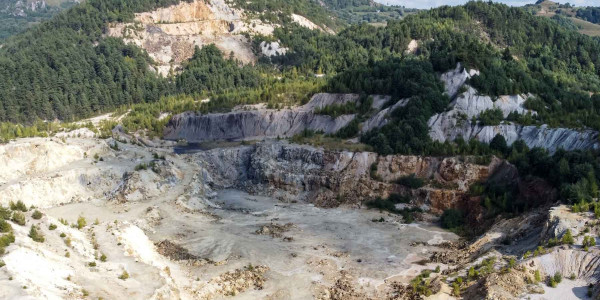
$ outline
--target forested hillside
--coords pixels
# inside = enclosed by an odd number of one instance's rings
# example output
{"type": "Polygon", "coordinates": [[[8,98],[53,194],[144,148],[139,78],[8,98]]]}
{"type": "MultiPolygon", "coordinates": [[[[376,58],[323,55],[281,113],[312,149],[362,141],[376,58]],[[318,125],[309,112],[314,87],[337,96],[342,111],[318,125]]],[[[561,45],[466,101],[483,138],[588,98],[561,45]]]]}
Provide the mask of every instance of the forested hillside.
{"type": "MultiPolygon", "coordinates": [[[[527,105],[540,113],[537,121],[556,126],[600,128],[596,96],[588,96],[600,89],[598,73],[600,48],[598,41],[570,30],[552,20],[536,17],[524,10],[503,5],[478,2],[456,7],[443,7],[410,15],[401,20],[391,21],[384,27],[374,27],[366,24],[352,25],[334,34],[303,28],[290,22],[274,31],[274,37],[291,50],[284,55],[276,56],[254,67],[240,67],[236,62],[216,58],[216,49],[199,50],[183,71],[172,80],[162,78],[149,71],[150,59],[136,47],[123,44],[121,40],[101,37],[108,22],[132,20],[134,12],[145,11],[179,2],[174,0],[153,1],[149,0],[127,1],[92,0],[60,14],[52,20],[8,40],[0,51],[0,121],[29,122],[38,119],[55,119],[69,120],[126,104],[157,101],[161,96],[179,93],[224,92],[229,89],[258,88],[264,76],[322,73],[330,74],[327,90],[336,92],[383,93],[399,98],[416,96],[433,105],[418,105],[424,115],[419,115],[419,132],[423,132],[422,123],[432,114],[443,108],[446,102],[436,74],[454,67],[459,62],[481,71],[481,76],[475,77],[470,83],[484,94],[497,95],[530,92],[540,96],[527,105]],[[421,41],[416,54],[404,53],[411,40],[421,41]]],[[[315,9],[315,17],[325,16],[326,10],[318,10],[311,1],[282,2],[264,0],[240,5],[273,11],[284,10],[315,9]]],[[[332,1],[324,3],[333,7],[350,7],[372,3],[363,1],[345,2],[332,1]]]]}
{"type": "MultiPolygon", "coordinates": [[[[7,40],[0,51],[0,121],[21,122],[29,123],[39,119],[44,120],[58,119],[68,121],[128,104],[156,101],[162,96],[179,91],[191,93],[213,88],[217,91],[223,91],[227,86],[240,87],[247,86],[252,87],[257,84],[257,71],[244,68],[239,71],[243,75],[231,77],[237,67],[235,62],[227,62],[225,68],[215,68],[221,73],[210,80],[212,84],[196,84],[200,78],[201,69],[207,67],[193,62],[197,56],[189,63],[190,71],[183,73],[179,79],[171,80],[157,76],[149,67],[152,63],[151,59],[135,46],[125,45],[122,40],[102,37],[109,23],[132,21],[135,13],[147,11],[179,3],[179,0],[142,0],[130,1],[108,0],[90,0],[59,14],[51,20],[7,40]]],[[[282,18],[282,22],[292,24],[288,13],[301,11],[318,23],[335,28],[342,26],[344,22],[332,17],[325,8],[311,1],[270,1],[239,2],[245,9],[263,12],[281,11],[277,15],[263,14],[263,18],[282,18]]],[[[331,5],[343,5],[337,2],[331,5]]]]}
{"type": "Polygon", "coordinates": [[[8,37],[21,32],[34,25],[51,18],[63,9],[66,9],[76,4],[77,2],[70,0],[66,0],[52,1],[52,3],[48,3],[44,0],[31,0],[27,1],[11,0],[2,0],[0,3],[0,41],[8,37]]]}

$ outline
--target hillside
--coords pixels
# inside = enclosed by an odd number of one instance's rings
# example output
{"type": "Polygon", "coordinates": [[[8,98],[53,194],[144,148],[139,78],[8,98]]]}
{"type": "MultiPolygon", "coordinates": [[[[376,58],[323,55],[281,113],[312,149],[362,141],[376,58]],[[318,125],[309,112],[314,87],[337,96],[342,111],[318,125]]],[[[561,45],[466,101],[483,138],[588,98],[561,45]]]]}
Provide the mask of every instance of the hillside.
{"type": "Polygon", "coordinates": [[[600,36],[600,18],[597,17],[599,13],[598,8],[594,7],[576,7],[569,5],[562,5],[548,0],[544,0],[532,5],[525,6],[526,9],[539,16],[547,17],[567,26],[573,27],[579,32],[591,36],[600,36]]]}
{"type": "Polygon", "coordinates": [[[126,5],[117,1],[92,0],[81,4],[60,14],[51,20],[6,41],[0,51],[1,77],[4,83],[0,90],[0,120],[15,122],[32,122],[36,120],[70,120],[115,108],[121,105],[143,102],[154,102],[164,95],[173,93],[176,88],[168,81],[148,70],[149,65],[165,74],[193,55],[194,47],[215,43],[225,51],[224,56],[229,57],[229,50],[240,51],[236,57],[246,63],[256,61],[252,41],[245,35],[268,34],[273,28],[296,23],[330,32],[343,26],[344,22],[328,14],[327,9],[310,1],[282,2],[276,1],[254,2],[250,4],[243,2],[229,4],[217,1],[210,6],[214,11],[210,11],[204,1],[184,1],[182,5],[177,1],[140,1],[126,5]],[[196,3],[199,14],[171,20],[151,17],[154,12],[160,14],[160,8],[183,6],[196,3]],[[149,52],[150,58],[136,46],[130,44],[140,45],[149,52]],[[177,21],[181,21],[188,29],[178,28],[177,21]],[[202,28],[211,28],[212,35],[202,28]],[[293,11],[302,11],[303,15],[294,14],[293,11]],[[111,38],[106,35],[125,38],[111,38]]]}
{"type": "Polygon", "coordinates": [[[32,26],[51,18],[59,12],[72,6],[78,3],[78,1],[72,0],[61,0],[49,1],[43,0],[39,1],[33,0],[24,1],[16,0],[5,0],[0,2],[0,41],[5,39],[8,37],[21,32],[32,26]]]}

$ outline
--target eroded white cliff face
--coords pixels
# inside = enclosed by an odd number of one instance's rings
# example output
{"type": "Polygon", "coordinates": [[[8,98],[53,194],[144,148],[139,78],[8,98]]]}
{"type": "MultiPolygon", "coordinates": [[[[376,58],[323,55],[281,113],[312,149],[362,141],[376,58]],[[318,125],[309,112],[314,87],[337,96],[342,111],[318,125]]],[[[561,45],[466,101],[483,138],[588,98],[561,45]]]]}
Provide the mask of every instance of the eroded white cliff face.
{"type": "Polygon", "coordinates": [[[533,95],[509,95],[501,96],[494,101],[490,96],[480,95],[476,90],[465,84],[468,79],[479,72],[463,70],[459,63],[458,68],[442,75],[441,79],[445,84],[447,94],[454,98],[447,111],[432,117],[428,122],[431,139],[439,141],[453,140],[460,136],[465,140],[474,139],[488,143],[498,134],[503,135],[509,145],[518,140],[522,140],[530,147],[542,147],[552,152],[558,149],[572,150],[581,149],[595,149],[599,148],[598,139],[598,133],[591,130],[578,130],[562,128],[550,128],[546,126],[524,126],[505,121],[496,126],[483,126],[471,121],[485,111],[493,109],[501,109],[505,118],[512,112],[536,115],[535,111],[528,110],[524,106],[525,100],[533,95]],[[460,94],[461,89],[467,89],[460,94]]]}

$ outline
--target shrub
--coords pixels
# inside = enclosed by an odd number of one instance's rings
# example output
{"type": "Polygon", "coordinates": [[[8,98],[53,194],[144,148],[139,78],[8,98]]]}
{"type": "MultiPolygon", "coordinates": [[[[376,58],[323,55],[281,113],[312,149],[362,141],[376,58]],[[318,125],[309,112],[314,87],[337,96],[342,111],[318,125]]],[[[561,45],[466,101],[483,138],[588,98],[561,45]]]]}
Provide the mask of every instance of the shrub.
{"type": "Polygon", "coordinates": [[[360,124],[358,118],[356,118],[352,120],[352,121],[342,128],[335,133],[335,136],[342,139],[348,139],[358,135],[360,130],[359,126],[360,124]]]}
{"type": "Polygon", "coordinates": [[[404,196],[400,194],[396,193],[393,193],[388,196],[387,200],[391,202],[396,204],[399,203],[408,203],[410,202],[410,198],[408,196],[404,196]]]}
{"type": "Polygon", "coordinates": [[[79,216],[79,218],[77,220],[76,228],[81,229],[87,225],[87,221],[86,220],[83,216],[79,216]]]}
{"type": "Polygon", "coordinates": [[[555,288],[558,284],[553,277],[550,277],[548,284],[549,287],[555,288]]]}
{"type": "Polygon", "coordinates": [[[561,283],[562,279],[562,275],[558,272],[556,272],[553,277],[554,281],[556,281],[556,283],[561,283]]]}
{"type": "Polygon", "coordinates": [[[43,215],[39,210],[35,210],[32,215],[32,218],[36,220],[37,220],[41,219],[43,215]]]}
{"type": "Polygon", "coordinates": [[[490,149],[495,150],[499,152],[504,155],[508,152],[508,148],[506,140],[503,135],[497,134],[490,142],[490,149]]]}
{"type": "Polygon", "coordinates": [[[89,262],[88,265],[90,267],[96,267],[97,265],[95,261],[91,261],[93,262],[89,262]]]}
{"type": "Polygon", "coordinates": [[[393,213],[397,213],[397,210],[394,203],[390,201],[387,201],[387,199],[383,199],[379,197],[374,200],[369,201],[366,203],[367,207],[375,209],[383,210],[388,211],[393,213]]]}
{"type": "Polygon", "coordinates": [[[0,233],[6,233],[12,231],[12,228],[10,224],[4,220],[2,219],[0,219],[0,233]]]}
{"type": "Polygon", "coordinates": [[[23,213],[19,212],[14,212],[12,217],[12,221],[17,224],[23,226],[27,223],[26,222],[25,216],[23,213]]]}
{"type": "Polygon", "coordinates": [[[416,177],[415,173],[410,175],[406,176],[404,176],[396,180],[397,185],[398,184],[403,185],[412,189],[416,189],[422,187],[424,184],[424,180],[420,178],[416,177]]]}
{"type": "Polygon", "coordinates": [[[124,270],[123,272],[118,278],[122,280],[125,280],[129,278],[129,274],[127,273],[128,272],[124,270]]]}
{"type": "Polygon", "coordinates": [[[106,262],[107,260],[107,256],[103,253],[100,258],[101,263],[102,262],[106,262]]]}
{"type": "Polygon", "coordinates": [[[57,229],[57,225],[53,224],[50,224],[49,226],[49,230],[53,230],[57,229]]]}
{"type": "Polygon", "coordinates": [[[14,211],[28,212],[28,209],[24,203],[20,200],[16,203],[15,204],[12,200],[10,203],[10,209],[14,211]]]}
{"type": "Polygon", "coordinates": [[[540,282],[541,280],[541,275],[539,270],[535,270],[534,276],[535,282],[540,282]]]}
{"type": "Polygon", "coordinates": [[[567,244],[572,245],[574,243],[574,239],[570,230],[571,229],[567,229],[567,230],[563,236],[562,235],[561,241],[563,244],[567,244]]]}
{"type": "Polygon", "coordinates": [[[461,211],[454,209],[447,209],[449,210],[445,210],[441,217],[441,223],[443,228],[450,229],[458,228],[464,224],[464,219],[463,214],[461,211]]]}
{"type": "Polygon", "coordinates": [[[596,241],[594,237],[590,236],[584,236],[583,243],[582,241],[582,246],[587,247],[595,246],[596,245],[596,241]]]}
{"type": "Polygon", "coordinates": [[[496,126],[500,124],[500,123],[504,118],[502,110],[498,108],[493,108],[495,109],[489,109],[483,112],[479,115],[479,119],[480,125],[485,126],[496,126]]]}
{"type": "Polygon", "coordinates": [[[146,170],[148,169],[148,165],[144,163],[143,163],[136,165],[135,170],[135,171],[146,170]]]}
{"type": "Polygon", "coordinates": [[[33,240],[37,242],[41,243],[45,241],[44,235],[40,232],[38,230],[36,227],[37,226],[32,225],[28,236],[33,240]]]}
{"type": "Polygon", "coordinates": [[[3,248],[8,246],[15,241],[15,237],[13,233],[11,231],[11,233],[1,236],[0,237],[0,248],[3,248]]]}
{"type": "Polygon", "coordinates": [[[378,168],[377,163],[372,163],[370,167],[370,175],[371,179],[375,180],[376,181],[382,181],[381,175],[380,177],[377,172],[378,168]]]}
{"type": "Polygon", "coordinates": [[[509,268],[513,268],[516,264],[516,262],[515,258],[511,257],[508,262],[508,266],[509,268]]]}
{"type": "Polygon", "coordinates": [[[460,297],[460,287],[458,283],[457,282],[453,282],[452,287],[453,288],[452,292],[453,296],[458,297],[460,297]]]}
{"type": "Polygon", "coordinates": [[[11,218],[12,212],[7,208],[0,206],[0,219],[7,220],[9,220],[11,218]]]}

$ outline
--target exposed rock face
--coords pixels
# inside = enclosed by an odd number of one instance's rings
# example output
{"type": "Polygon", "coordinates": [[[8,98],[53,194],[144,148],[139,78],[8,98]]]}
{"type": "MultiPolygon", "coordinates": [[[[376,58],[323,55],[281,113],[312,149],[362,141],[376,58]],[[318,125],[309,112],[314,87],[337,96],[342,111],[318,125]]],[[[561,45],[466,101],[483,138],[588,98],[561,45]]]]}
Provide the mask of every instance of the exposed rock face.
{"type": "Polygon", "coordinates": [[[329,28],[325,27],[322,27],[312,22],[312,21],[305,17],[297,14],[291,14],[292,21],[299,25],[307,28],[313,30],[317,29],[328,33],[335,33],[334,31],[329,28]]]}
{"type": "Polygon", "coordinates": [[[402,107],[408,104],[409,99],[402,99],[393,105],[385,109],[380,110],[380,111],[368,119],[367,121],[363,122],[361,129],[361,133],[365,133],[373,129],[381,127],[385,125],[389,122],[389,114],[399,107],[402,107]]]}
{"type": "Polygon", "coordinates": [[[209,3],[201,0],[190,2],[182,2],[173,6],[159,9],[155,11],[136,14],[135,23],[128,23],[114,24],[108,28],[108,36],[122,37],[128,43],[132,43],[146,50],[153,59],[159,64],[157,71],[165,76],[171,70],[175,70],[184,61],[190,58],[193,54],[195,46],[201,46],[213,43],[228,56],[232,51],[235,58],[245,63],[253,62],[256,58],[252,52],[250,42],[241,34],[245,32],[252,33],[272,34],[273,26],[264,24],[259,20],[252,20],[253,26],[246,24],[243,11],[230,8],[223,0],[214,0],[209,3]]]}
{"type": "MultiPolygon", "coordinates": [[[[299,133],[306,129],[328,133],[334,133],[345,126],[354,119],[355,115],[343,115],[335,118],[325,115],[315,114],[313,110],[335,104],[344,104],[358,101],[359,96],[354,94],[317,94],[306,104],[297,108],[274,110],[276,109],[237,110],[231,113],[199,115],[194,113],[185,113],[172,117],[164,133],[166,139],[175,140],[184,139],[190,142],[200,142],[218,140],[234,140],[290,137],[299,133]]],[[[381,105],[381,100],[373,102],[373,105],[381,105]]]]}
{"type": "Polygon", "coordinates": [[[253,146],[247,146],[236,148],[212,150],[196,154],[198,159],[211,175],[214,185],[225,188],[236,187],[263,194],[267,194],[285,200],[299,199],[309,201],[321,206],[332,207],[344,204],[357,204],[396,192],[413,195],[413,203],[438,214],[445,209],[457,206],[472,183],[485,179],[503,165],[501,161],[495,159],[486,167],[453,157],[445,158],[394,155],[379,157],[376,153],[364,152],[329,151],[308,146],[295,145],[284,142],[263,142],[253,146]],[[394,183],[398,178],[412,174],[427,180],[431,179],[445,188],[433,187],[429,185],[413,191],[394,183]],[[377,166],[377,171],[373,174],[378,180],[371,177],[371,165],[377,166]]]}
{"type": "Polygon", "coordinates": [[[579,214],[571,212],[570,208],[565,205],[559,205],[561,206],[553,207],[549,212],[547,221],[543,228],[541,238],[547,240],[551,238],[561,238],[566,231],[570,230],[573,236],[577,236],[584,228],[588,219],[579,214]]]}
{"type": "Polygon", "coordinates": [[[174,116],[165,131],[165,138],[173,140],[185,139],[189,142],[200,142],[218,140],[258,139],[265,138],[290,137],[307,129],[329,133],[333,133],[345,126],[353,119],[354,115],[341,116],[334,119],[330,117],[318,115],[307,111],[283,110],[279,111],[273,110],[265,111],[251,111],[221,114],[198,115],[190,113],[174,116]]]}
{"type": "Polygon", "coordinates": [[[598,278],[600,278],[600,260],[596,249],[588,252],[574,249],[559,249],[550,253],[530,259],[530,261],[525,263],[528,267],[540,270],[541,274],[551,276],[558,272],[558,273],[562,274],[563,278],[567,278],[573,274],[574,274],[577,279],[586,281],[589,283],[596,283],[598,278]]]}
{"type": "Polygon", "coordinates": [[[260,43],[260,46],[262,54],[268,57],[281,55],[285,54],[288,50],[286,47],[282,47],[279,42],[275,41],[276,42],[266,42],[264,41],[260,43]]]}
{"type": "Polygon", "coordinates": [[[112,141],[72,138],[63,143],[47,138],[19,139],[6,145],[0,145],[0,163],[4,166],[0,168],[0,205],[6,206],[12,201],[22,201],[27,205],[33,205],[40,208],[50,207],[73,202],[82,202],[100,199],[126,201],[141,201],[165,192],[180,182],[181,176],[180,170],[168,161],[155,161],[153,169],[135,171],[136,166],[143,162],[147,164],[151,160],[150,155],[146,150],[138,152],[132,151],[113,151],[108,146],[112,141]],[[137,160],[145,156],[149,157],[142,161],[137,160]]]}
{"type": "Polygon", "coordinates": [[[446,91],[451,96],[455,96],[462,87],[466,87],[466,91],[455,98],[446,112],[434,116],[428,121],[431,139],[439,141],[453,140],[460,136],[465,140],[474,139],[488,143],[498,134],[503,135],[509,145],[518,140],[522,140],[530,147],[541,147],[553,152],[561,148],[566,150],[589,149],[596,149],[600,147],[598,143],[598,133],[591,130],[580,131],[562,128],[549,128],[545,126],[525,126],[513,124],[506,121],[497,126],[482,126],[471,121],[473,117],[476,118],[484,111],[492,109],[501,109],[505,118],[512,112],[516,112],[520,114],[535,113],[523,107],[524,102],[531,95],[522,95],[502,96],[494,102],[489,96],[478,95],[477,91],[464,83],[477,72],[468,72],[459,65],[456,69],[442,75],[441,79],[446,85],[446,91]]]}
{"type": "Polygon", "coordinates": [[[479,75],[479,71],[473,70],[468,70],[462,67],[462,66],[459,62],[455,69],[441,75],[440,79],[444,83],[446,92],[452,99],[456,95],[461,87],[465,84],[467,80],[471,78],[472,76],[479,75]]]}

